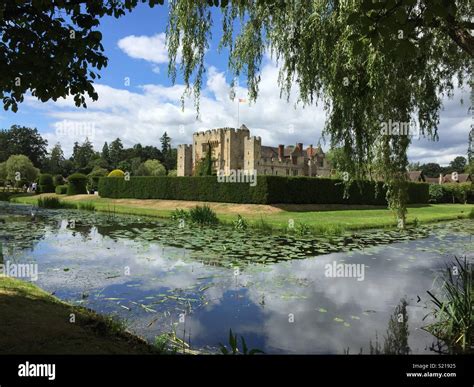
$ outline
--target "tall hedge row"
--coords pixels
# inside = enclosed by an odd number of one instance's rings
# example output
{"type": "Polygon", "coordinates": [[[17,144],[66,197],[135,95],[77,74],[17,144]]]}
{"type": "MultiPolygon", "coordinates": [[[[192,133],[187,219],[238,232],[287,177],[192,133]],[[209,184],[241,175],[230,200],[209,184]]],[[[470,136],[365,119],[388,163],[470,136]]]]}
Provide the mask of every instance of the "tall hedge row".
{"type": "MultiPolygon", "coordinates": [[[[114,198],[163,199],[263,204],[286,203],[311,204],[361,204],[386,205],[385,190],[382,183],[377,183],[365,181],[352,184],[347,198],[344,197],[344,186],[342,181],[333,179],[297,177],[259,176],[255,187],[251,187],[248,183],[226,183],[218,182],[216,176],[188,177],[175,177],[162,176],[158,177],[133,177],[129,179],[109,177],[99,179],[99,193],[101,197],[114,198]]],[[[408,188],[410,203],[427,203],[429,199],[428,184],[420,183],[409,183],[408,188]]]]}

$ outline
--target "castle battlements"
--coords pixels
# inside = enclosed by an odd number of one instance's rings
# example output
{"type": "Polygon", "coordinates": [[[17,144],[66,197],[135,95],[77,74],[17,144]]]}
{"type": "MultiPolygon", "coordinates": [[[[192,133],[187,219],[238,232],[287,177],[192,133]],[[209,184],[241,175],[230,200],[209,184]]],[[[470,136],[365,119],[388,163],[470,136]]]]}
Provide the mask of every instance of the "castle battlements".
{"type": "Polygon", "coordinates": [[[222,127],[193,133],[193,145],[178,145],[178,176],[192,176],[197,162],[204,158],[207,152],[211,152],[215,171],[222,170],[228,173],[232,170],[256,170],[258,174],[267,175],[294,176],[326,176],[330,174],[331,168],[324,154],[320,148],[316,150],[311,146],[304,149],[302,143],[298,143],[294,146],[288,146],[280,145],[276,147],[263,146],[261,136],[250,136],[250,130],[244,124],[240,128],[222,127]]]}

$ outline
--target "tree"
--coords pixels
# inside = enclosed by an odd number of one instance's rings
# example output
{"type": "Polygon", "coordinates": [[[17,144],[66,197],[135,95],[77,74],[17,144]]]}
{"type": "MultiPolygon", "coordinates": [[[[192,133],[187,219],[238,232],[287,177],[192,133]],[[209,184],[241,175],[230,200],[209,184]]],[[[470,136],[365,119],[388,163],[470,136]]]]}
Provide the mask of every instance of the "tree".
{"type": "Polygon", "coordinates": [[[161,145],[161,151],[163,155],[167,155],[166,154],[171,148],[171,138],[168,136],[166,130],[163,135],[162,135],[160,139],[161,145]]]}
{"type": "Polygon", "coordinates": [[[41,136],[36,128],[30,128],[22,126],[14,125],[9,129],[0,132],[0,142],[1,148],[0,157],[0,161],[5,161],[12,155],[22,154],[28,157],[36,167],[40,167],[47,153],[47,141],[41,136]]]}
{"type": "Polygon", "coordinates": [[[109,147],[109,152],[110,162],[113,168],[117,168],[118,164],[122,160],[123,146],[122,142],[121,142],[120,138],[115,139],[117,140],[112,141],[109,147]]]}
{"type": "Polygon", "coordinates": [[[54,175],[63,173],[63,166],[65,159],[63,151],[59,142],[51,149],[50,156],[46,158],[43,164],[44,166],[44,170],[54,175]]]}
{"type": "Polygon", "coordinates": [[[4,185],[5,180],[7,179],[7,175],[6,162],[1,162],[0,165],[0,181],[1,185],[4,185]]]}
{"type": "Polygon", "coordinates": [[[171,148],[171,139],[168,135],[166,130],[160,139],[162,148],[161,149],[163,163],[167,171],[174,169],[176,169],[177,163],[177,150],[171,148]]]}
{"type": "Polygon", "coordinates": [[[164,166],[157,160],[147,160],[139,167],[137,171],[137,175],[142,176],[165,176],[166,174],[166,170],[164,166]]]}
{"type": "Polygon", "coordinates": [[[466,167],[467,163],[466,157],[458,156],[449,164],[449,166],[452,170],[452,172],[457,171],[455,172],[462,173],[466,167]]]}
{"type": "Polygon", "coordinates": [[[78,170],[86,169],[88,164],[92,158],[96,155],[92,144],[87,137],[82,145],[80,145],[76,142],[73,149],[72,159],[75,165],[78,170]]]}
{"type": "Polygon", "coordinates": [[[140,3],[147,2],[151,7],[157,4],[163,4],[165,0],[129,0],[123,1],[74,0],[70,1],[3,1],[0,5],[0,34],[2,41],[0,48],[0,97],[3,101],[5,110],[10,108],[16,112],[18,108],[18,103],[23,101],[25,92],[31,91],[33,96],[44,102],[72,95],[77,106],[86,106],[86,95],[96,101],[98,96],[93,87],[94,80],[99,77],[98,70],[107,65],[108,59],[103,55],[102,34],[97,29],[100,23],[100,18],[107,16],[118,18],[134,8],[140,3]]]}
{"type": "Polygon", "coordinates": [[[13,183],[18,187],[36,180],[39,174],[39,170],[36,168],[28,157],[24,155],[12,155],[6,162],[6,168],[7,180],[13,183]]]}
{"type": "Polygon", "coordinates": [[[109,147],[106,141],[103,146],[101,154],[101,158],[105,161],[106,165],[109,166],[111,161],[110,160],[109,147]]]}
{"type": "Polygon", "coordinates": [[[407,195],[407,149],[411,140],[409,135],[386,133],[382,130],[388,122],[409,123],[415,115],[422,136],[437,139],[437,127],[442,93],[451,94],[454,87],[452,80],[456,74],[460,80],[469,79],[471,58],[474,54],[473,39],[469,32],[474,11],[468,0],[404,0],[381,2],[369,0],[347,1],[245,1],[197,2],[190,0],[175,0],[170,2],[170,8],[167,36],[170,60],[168,70],[173,82],[176,78],[177,68],[181,69],[186,93],[193,91],[198,111],[202,78],[205,68],[204,56],[208,47],[214,18],[221,18],[223,34],[219,46],[230,49],[229,67],[235,77],[245,74],[251,100],[257,99],[261,62],[267,49],[282,64],[279,79],[281,90],[288,95],[295,80],[298,86],[300,100],[307,105],[321,100],[328,114],[325,131],[331,141],[331,147],[342,147],[351,180],[358,180],[370,175],[382,176],[386,184],[389,207],[396,210],[400,227],[405,228],[407,195]],[[222,15],[217,15],[211,4],[219,4],[222,15]],[[180,66],[175,65],[178,51],[182,53],[180,66]]]}
{"type": "Polygon", "coordinates": [[[151,159],[156,159],[162,161],[163,161],[163,157],[161,152],[157,147],[151,146],[144,146],[142,150],[142,154],[141,158],[146,160],[151,159]]]}
{"type": "Polygon", "coordinates": [[[443,171],[442,167],[439,164],[435,163],[426,163],[428,164],[423,164],[421,167],[422,173],[423,171],[424,176],[429,177],[439,177],[439,176],[443,171]]]}

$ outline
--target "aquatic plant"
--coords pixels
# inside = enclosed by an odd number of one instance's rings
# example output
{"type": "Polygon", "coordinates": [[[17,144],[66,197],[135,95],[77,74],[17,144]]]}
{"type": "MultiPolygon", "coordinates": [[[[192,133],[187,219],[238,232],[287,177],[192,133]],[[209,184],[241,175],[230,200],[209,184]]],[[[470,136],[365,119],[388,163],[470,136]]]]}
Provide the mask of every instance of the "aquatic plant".
{"type": "Polygon", "coordinates": [[[474,337],[473,310],[474,308],[473,297],[474,290],[472,265],[468,261],[466,256],[461,259],[455,256],[453,261],[447,265],[443,274],[443,283],[440,289],[441,295],[436,295],[429,291],[427,291],[434,306],[432,310],[425,318],[431,315],[436,321],[422,328],[429,332],[448,346],[446,350],[441,350],[438,352],[457,353],[463,353],[472,351],[471,344],[474,337]]]}
{"type": "Polygon", "coordinates": [[[239,349],[238,344],[238,335],[233,333],[231,328],[229,331],[229,344],[230,350],[224,345],[220,343],[219,344],[221,354],[226,355],[239,355],[237,354],[248,355],[263,354],[264,352],[259,349],[251,349],[249,350],[246,344],[244,337],[240,335],[241,343],[241,349],[239,349]]]}
{"type": "Polygon", "coordinates": [[[269,233],[273,232],[273,226],[269,223],[263,219],[263,217],[262,216],[259,220],[251,224],[252,227],[257,229],[263,232],[269,233]]]}
{"type": "Polygon", "coordinates": [[[190,219],[189,218],[189,212],[183,209],[178,208],[174,210],[173,210],[171,214],[171,219],[177,221],[185,219],[184,220],[190,219]]]}
{"type": "Polygon", "coordinates": [[[200,206],[199,205],[189,210],[189,219],[194,223],[200,225],[214,225],[218,223],[218,219],[216,214],[210,207],[206,205],[200,206]]]}
{"type": "Polygon", "coordinates": [[[237,218],[234,222],[233,220],[233,226],[235,230],[246,230],[248,227],[248,222],[239,214],[238,213],[237,218]]]}
{"type": "Polygon", "coordinates": [[[44,197],[39,197],[37,201],[37,203],[38,207],[52,209],[76,209],[76,204],[62,201],[55,197],[46,196],[44,197]]]}
{"type": "Polygon", "coordinates": [[[88,202],[80,203],[82,202],[78,203],[77,208],[80,210],[95,211],[96,208],[95,207],[94,203],[90,202],[88,202]]]}
{"type": "Polygon", "coordinates": [[[295,228],[295,231],[298,235],[303,236],[311,233],[312,228],[307,224],[305,223],[298,223],[295,228]]]}

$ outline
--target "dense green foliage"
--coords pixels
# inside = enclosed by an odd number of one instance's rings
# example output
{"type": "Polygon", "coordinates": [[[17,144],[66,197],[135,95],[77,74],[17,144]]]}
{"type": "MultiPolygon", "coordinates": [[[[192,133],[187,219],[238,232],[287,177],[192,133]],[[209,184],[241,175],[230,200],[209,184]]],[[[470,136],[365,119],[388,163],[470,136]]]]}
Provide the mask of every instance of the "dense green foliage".
{"type": "Polygon", "coordinates": [[[438,184],[431,184],[429,188],[430,202],[437,203],[474,203],[474,187],[472,183],[468,182],[466,183],[449,183],[440,185],[438,184]]]}
{"type": "Polygon", "coordinates": [[[152,159],[146,161],[139,166],[135,173],[135,176],[165,176],[166,174],[166,170],[165,166],[161,164],[159,160],[152,159]]]}
{"type": "Polygon", "coordinates": [[[6,175],[6,180],[7,180],[17,187],[21,187],[25,184],[28,184],[35,181],[39,173],[38,169],[34,167],[33,163],[31,162],[27,156],[21,155],[13,155],[8,158],[5,165],[6,175]]]}
{"type": "Polygon", "coordinates": [[[68,177],[68,182],[67,195],[87,194],[87,187],[86,189],[87,181],[87,176],[83,174],[77,173],[73,174],[68,177]]]}
{"type": "Polygon", "coordinates": [[[218,218],[214,211],[208,206],[204,205],[205,206],[197,206],[193,208],[189,211],[189,217],[192,222],[199,225],[214,225],[218,223],[218,218]]]}
{"type": "Polygon", "coordinates": [[[59,174],[54,176],[54,185],[55,187],[61,185],[63,185],[65,182],[64,177],[61,175],[59,174]]]}
{"type": "Polygon", "coordinates": [[[24,155],[28,157],[35,167],[40,168],[47,153],[47,142],[40,134],[36,128],[30,128],[18,125],[14,125],[9,129],[0,130],[0,162],[6,161],[11,155],[24,155]]]}
{"type": "Polygon", "coordinates": [[[41,174],[40,173],[38,182],[39,186],[39,193],[51,193],[55,192],[55,188],[53,180],[53,176],[50,174],[44,173],[46,174],[41,174]]]}
{"type": "Polygon", "coordinates": [[[87,176],[88,178],[88,186],[89,190],[93,190],[94,191],[98,190],[98,182],[100,177],[104,177],[107,176],[108,172],[107,170],[103,168],[98,167],[91,171],[87,176]]]}
{"type": "MultiPolygon", "coordinates": [[[[129,181],[119,178],[100,178],[99,183],[99,193],[101,197],[118,198],[195,200],[235,203],[256,203],[265,204],[276,203],[341,204],[361,204],[386,205],[386,190],[381,183],[375,183],[366,181],[352,184],[349,190],[349,197],[345,198],[344,184],[341,180],[298,177],[261,176],[257,180],[257,185],[253,187],[246,183],[219,183],[216,177],[209,176],[199,177],[166,177],[131,177],[129,181]]],[[[409,203],[427,203],[429,198],[428,191],[428,185],[423,183],[408,183],[409,203]]]]}
{"type": "Polygon", "coordinates": [[[67,194],[68,185],[59,185],[55,187],[55,193],[59,195],[63,195],[67,194]]]}

